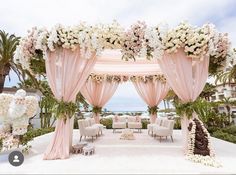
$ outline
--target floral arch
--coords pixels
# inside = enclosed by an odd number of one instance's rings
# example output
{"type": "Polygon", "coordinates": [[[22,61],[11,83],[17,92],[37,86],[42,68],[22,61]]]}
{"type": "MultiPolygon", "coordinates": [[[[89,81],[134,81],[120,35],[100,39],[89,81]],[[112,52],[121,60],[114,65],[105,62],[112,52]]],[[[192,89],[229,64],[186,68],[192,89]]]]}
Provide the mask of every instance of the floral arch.
{"type": "MultiPolygon", "coordinates": [[[[38,64],[46,67],[39,73],[46,73],[51,88],[56,98],[60,101],[69,102],[73,102],[77,93],[82,90],[83,87],[89,79],[93,79],[95,74],[95,76],[107,74],[105,80],[110,80],[112,75],[119,76],[128,76],[134,79],[144,79],[142,78],[133,78],[136,76],[164,75],[166,81],[184,103],[191,102],[195,100],[203,89],[209,73],[213,74],[217,71],[223,68],[230,56],[230,44],[227,34],[221,33],[217,30],[213,24],[206,24],[200,27],[196,27],[184,22],[173,28],[168,28],[168,26],[161,24],[153,27],[149,27],[143,22],[138,22],[126,30],[116,22],[107,25],[101,24],[90,26],[84,23],[74,26],[65,27],[61,25],[54,26],[51,30],[34,28],[30,31],[26,37],[22,39],[17,49],[15,56],[15,61],[23,67],[31,72],[36,74],[38,69],[38,64]],[[107,49],[114,50],[110,52],[103,51],[107,49]],[[105,52],[106,56],[100,55],[105,52]]],[[[44,159],[59,159],[68,158],[72,137],[71,128],[72,124],[69,116],[66,112],[63,116],[68,120],[58,119],[54,138],[51,144],[46,151],[44,159]]],[[[187,116],[183,116],[182,128],[184,132],[185,143],[184,148],[193,154],[194,144],[192,138],[188,136],[187,127],[189,122],[187,116]],[[186,144],[189,137],[188,145],[186,144]]],[[[208,156],[214,156],[208,143],[209,149],[208,156]]],[[[197,118],[194,113],[191,117],[197,118]]],[[[100,79],[104,80],[103,75],[100,79]]]]}

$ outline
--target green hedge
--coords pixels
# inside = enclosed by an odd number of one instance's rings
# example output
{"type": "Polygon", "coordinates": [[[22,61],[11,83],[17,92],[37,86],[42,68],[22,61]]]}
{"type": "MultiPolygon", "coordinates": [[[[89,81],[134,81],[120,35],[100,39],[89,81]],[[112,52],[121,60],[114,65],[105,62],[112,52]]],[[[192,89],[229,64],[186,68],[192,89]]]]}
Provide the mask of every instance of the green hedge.
{"type": "Polygon", "coordinates": [[[20,144],[25,145],[27,145],[28,142],[32,140],[34,139],[32,138],[38,137],[38,136],[46,134],[54,131],[56,129],[53,127],[49,127],[51,128],[44,128],[36,129],[32,129],[28,131],[23,135],[21,136],[20,140],[20,144]]]}
{"type": "Polygon", "coordinates": [[[236,136],[236,126],[234,125],[229,126],[224,128],[222,128],[222,131],[233,135],[236,136]]]}
{"type": "Polygon", "coordinates": [[[175,119],[174,117],[175,122],[174,127],[174,129],[181,129],[181,118],[180,117],[176,117],[175,119]]]}
{"type": "Polygon", "coordinates": [[[217,138],[220,139],[234,143],[236,143],[236,136],[235,135],[224,132],[222,130],[218,130],[218,131],[213,132],[212,136],[217,138]]]}
{"type": "Polygon", "coordinates": [[[112,129],[112,118],[102,118],[100,121],[100,123],[104,125],[105,127],[106,125],[106,129],[112,129]]]}

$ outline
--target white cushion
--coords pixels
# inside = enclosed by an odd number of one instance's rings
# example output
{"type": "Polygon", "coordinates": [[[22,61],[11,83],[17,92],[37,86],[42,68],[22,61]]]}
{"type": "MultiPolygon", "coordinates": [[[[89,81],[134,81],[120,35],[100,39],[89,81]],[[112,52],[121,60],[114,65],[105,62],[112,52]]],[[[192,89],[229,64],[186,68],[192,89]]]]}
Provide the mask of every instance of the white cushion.
{"type": "Polygon", "coordinates": [[[140,122],[128,122],[128,128],[137,129],[141,129],[142,127],[142,123],[140,122]]]}
{"type": "Polygon", "coordinates": [[[162,122],[161,126],[167,127],[169,123],[169,120],[168,119],[164,119],[162,122]]]}
{"type": "Polygon", "coordinates": [[[126,128],[126,123],[124,122],[113,122],[113,125],[112,125],[114,129],[117,128],[126,128]]]}

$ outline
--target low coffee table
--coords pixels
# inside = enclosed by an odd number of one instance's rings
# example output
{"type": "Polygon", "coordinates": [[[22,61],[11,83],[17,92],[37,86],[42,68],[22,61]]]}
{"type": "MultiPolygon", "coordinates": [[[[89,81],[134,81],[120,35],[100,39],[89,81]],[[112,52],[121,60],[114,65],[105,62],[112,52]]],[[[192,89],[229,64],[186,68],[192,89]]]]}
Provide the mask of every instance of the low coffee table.
{"type": "Polygon", "coordinates": [[[124,129],[122,132],[121,137],[120,135],[120,139],[125,140],[135,140],[134,133],[133,135],[133,130],[129,129],[124,129]]]}

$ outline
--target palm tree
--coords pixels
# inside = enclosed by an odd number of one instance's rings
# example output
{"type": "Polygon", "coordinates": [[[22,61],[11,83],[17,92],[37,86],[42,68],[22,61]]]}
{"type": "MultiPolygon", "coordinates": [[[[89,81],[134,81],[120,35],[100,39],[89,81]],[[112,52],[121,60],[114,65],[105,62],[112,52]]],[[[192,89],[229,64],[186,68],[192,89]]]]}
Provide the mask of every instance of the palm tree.
{"type": "Polygon", "coordinates": [[[235,61],[236,52],[236,48],[234,48],[231,56],[229,56],[234,58],[232,59],[231,59],[227,68],[225,72],[221,73],[221,72],[217,75],[216,80],[216,85],[218,81],[221,81],[219,82],[224,84],[227,83],[235,83],[236,81],[236,65],[234,59],[235,61]]]}
{"type": "Polygon", "coordinates": [[[218,81],[224,84],[227,83],[232,83],[236,82],[236,65],[235,65],[232,67],[233,68],[217,76],[216,81],[217,83],[218,81]]]}
{"type": "Polygon", "coordinates": [[[208,101],[209,101],[211,96],[218,90],[214,89],[217,87],[209,83],[206,83],[203,90],[199,96],[207,100],[208,101]]]}
{"type": "Polygon", "coordinates": [[[11,69],[16,72],[17,75],[20,76],[20,72],[17,67],[19,67],[14,63],[13,59],[14,53],[18,44],[19,44],[19,39],[21,38],[14,36],[16,35],[10,35],[7,33],[1,30],[0,31],[0,93],[2,93],[5,81],[6,76],[10,74],[9,73],[11,69]]]}

